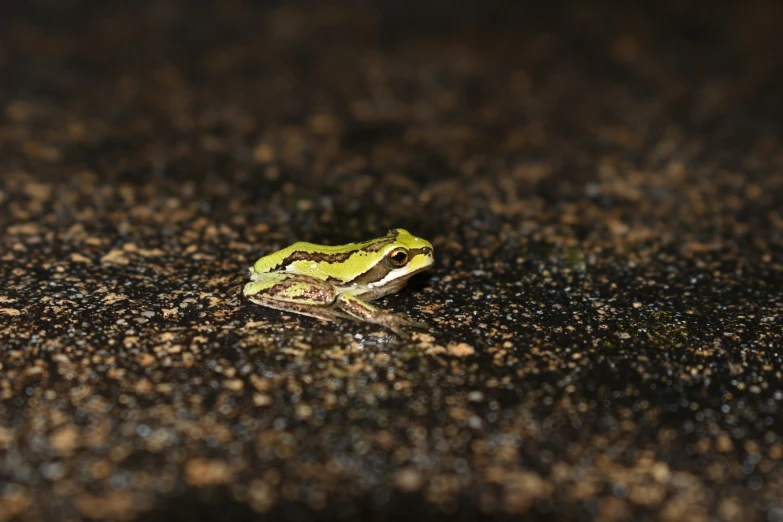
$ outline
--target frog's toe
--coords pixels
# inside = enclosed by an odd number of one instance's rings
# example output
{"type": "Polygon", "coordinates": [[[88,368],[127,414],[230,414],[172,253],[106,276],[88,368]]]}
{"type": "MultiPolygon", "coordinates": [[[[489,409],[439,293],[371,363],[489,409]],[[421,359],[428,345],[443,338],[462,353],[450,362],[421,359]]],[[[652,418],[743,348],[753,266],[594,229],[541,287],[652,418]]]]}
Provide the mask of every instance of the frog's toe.
{"type": "Polygon", "coordinates": [[[407,316],[399,314],[395,316],[396,322],[395,320],[396,326],[406,328],[428,329],[429,325],[425,322],[417,321],[407,316]]]}

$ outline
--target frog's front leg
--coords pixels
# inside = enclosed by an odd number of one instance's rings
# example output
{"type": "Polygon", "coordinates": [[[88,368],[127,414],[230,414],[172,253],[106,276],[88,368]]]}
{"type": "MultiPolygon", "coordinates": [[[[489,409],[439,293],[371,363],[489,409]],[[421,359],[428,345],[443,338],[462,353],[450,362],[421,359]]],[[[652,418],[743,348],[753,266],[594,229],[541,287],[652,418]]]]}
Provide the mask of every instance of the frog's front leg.
{"type": "Polygon", "coordinates": [[[376,307],[362,299],[364,291],[350,291],[342,293],[338,296],[335,302],[335,307],[358,321],[364,321],[380,325],[393,331],[402,337],[409,337],[403,328],[417,328],[421,329],[428,328],[427,324],[422,322],[416,321],[404,315],[387,312],[376,307]]]}
{"type": "Polygon", "coordinates": [[[342,319],[356,319],[334,307],[336,295],[335,288],[326,282],[304,276],[281,273],[269,273],[265,274],[254,274],[253,281],[246,284],[242,293],[254,303],[274,309],[296,313],[324,320],[338,322],[342,319]]]}

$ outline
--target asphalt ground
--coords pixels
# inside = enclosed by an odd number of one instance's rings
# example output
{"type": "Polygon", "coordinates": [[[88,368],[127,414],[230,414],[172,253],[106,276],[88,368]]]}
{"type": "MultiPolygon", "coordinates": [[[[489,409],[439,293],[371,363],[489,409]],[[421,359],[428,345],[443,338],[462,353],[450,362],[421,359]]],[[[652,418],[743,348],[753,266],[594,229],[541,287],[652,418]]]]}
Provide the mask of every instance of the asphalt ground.
{"type": "Polygon", "coordinates": [[[772,2],[328,2],[38,1],[0,5],[0,520],[542,520],[783,521],[783,368],[783,142],[783,6],[772,2]],[[325,322],[255,306],[240,295],[248,267],[259,257],[300,240],[334,245],[376,237],[399,226],[434,243],[435,266],[377,305],[432,325],[406,341],[373,324],[325,322]]]}

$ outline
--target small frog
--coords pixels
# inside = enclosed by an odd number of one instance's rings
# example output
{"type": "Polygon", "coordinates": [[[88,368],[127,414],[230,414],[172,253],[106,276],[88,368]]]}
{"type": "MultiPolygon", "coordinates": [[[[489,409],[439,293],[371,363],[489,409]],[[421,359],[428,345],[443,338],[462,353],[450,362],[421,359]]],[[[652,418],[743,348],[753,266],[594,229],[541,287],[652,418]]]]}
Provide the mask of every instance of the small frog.
{"type": "Polygon", "coordinates": [[[386,327],[402,337],[407,337],[404,327],[427,328],[426,323],[417,322],[406,316],[383,311],[368,302],[401,290],[412,276],[430,267],[434,260],[432,243],[414,236],[406,230],[397,228],[389,231],[386,236],[359,243],[331,246],[300,242],[259,259],[249,271],[251,281],[245,285],[243,292],[252,302],[271,308],[337,322],[341,319],[370,322],[386,327]]]}

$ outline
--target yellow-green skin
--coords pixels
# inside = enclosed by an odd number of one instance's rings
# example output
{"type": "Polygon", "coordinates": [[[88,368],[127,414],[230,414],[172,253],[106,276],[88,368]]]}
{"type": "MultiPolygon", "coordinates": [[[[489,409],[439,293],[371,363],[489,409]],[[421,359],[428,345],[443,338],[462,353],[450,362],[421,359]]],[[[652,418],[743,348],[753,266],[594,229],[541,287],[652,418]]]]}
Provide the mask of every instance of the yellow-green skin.
{"type": "Polygon", "coordinates": [[[371,300],[399,291],[413,275],[429,268],[434,263],[433,247],[427,240],[413,236],[405,229],[393,229],[385,236],[364,242],[335,246],[329,246],[300,242],[261,258],[249,269],[251,282],[245,285],[243,293],[253,302],[272,308],[329,320],[348,319],[375,323],[386,327],[400,335],[405,335],[403,327],[425,328],[426,324],[414,321],[407,317],[386,312],[370,304],[371,300]]]}

